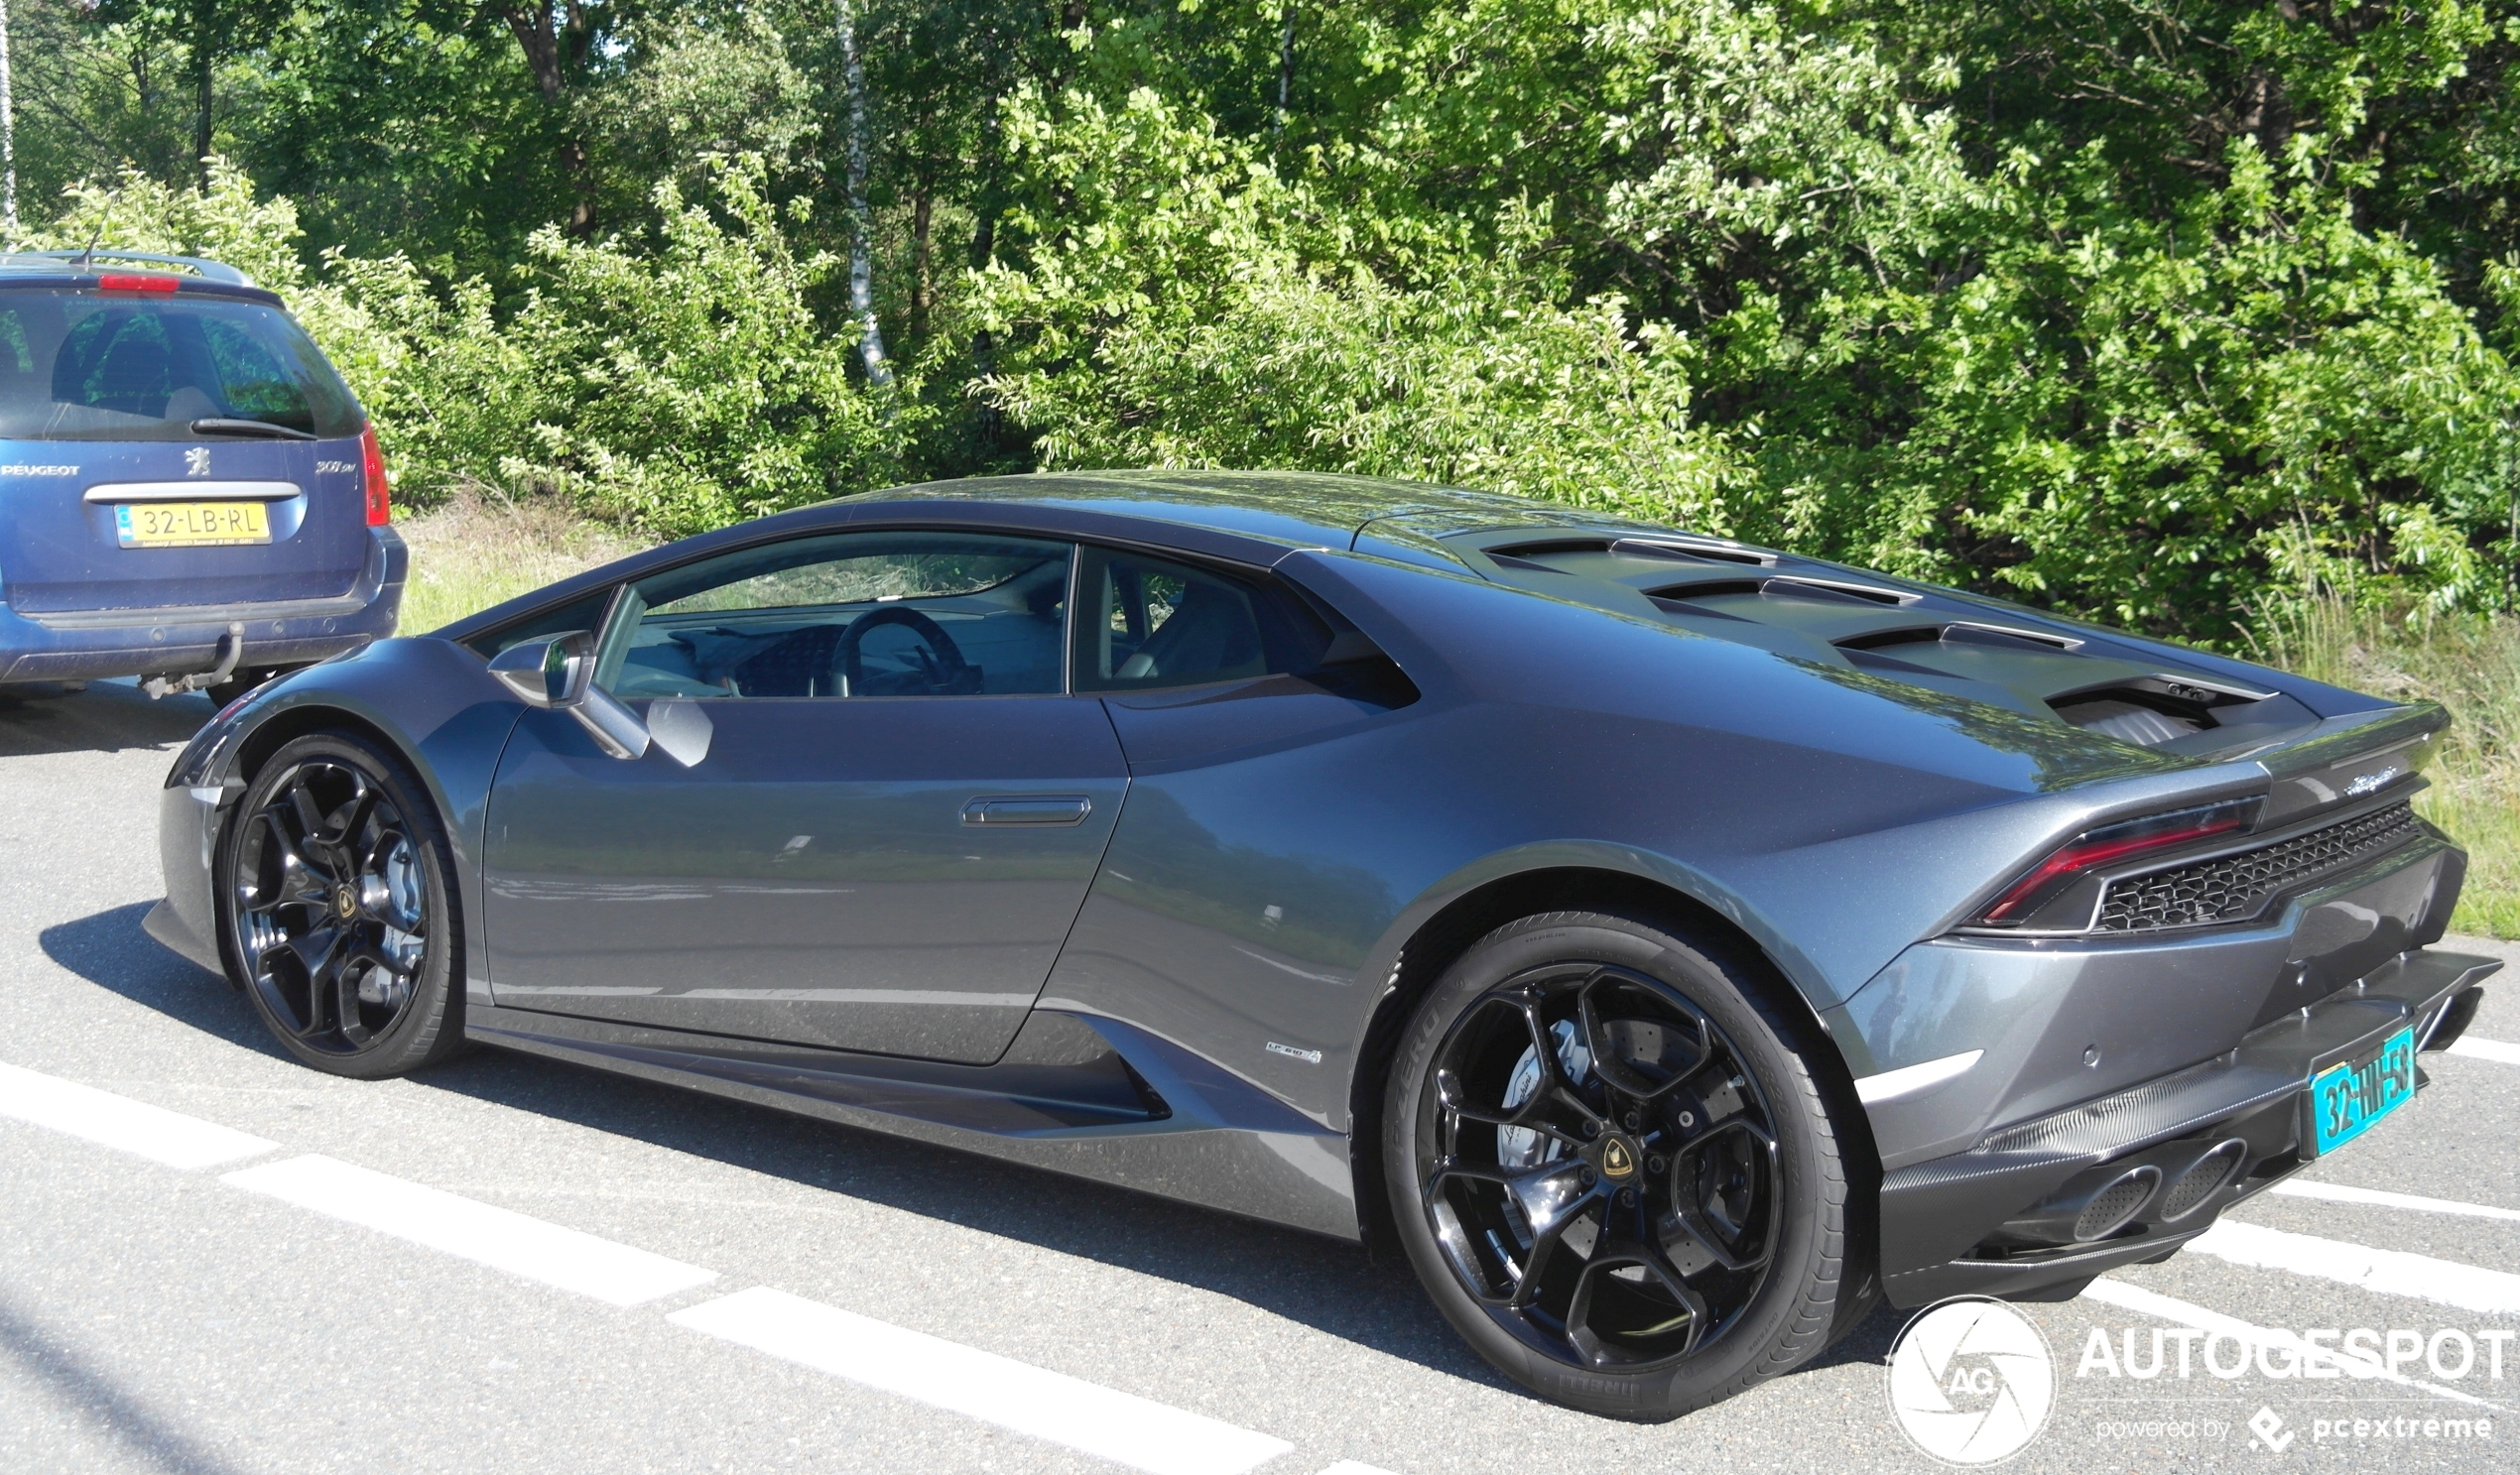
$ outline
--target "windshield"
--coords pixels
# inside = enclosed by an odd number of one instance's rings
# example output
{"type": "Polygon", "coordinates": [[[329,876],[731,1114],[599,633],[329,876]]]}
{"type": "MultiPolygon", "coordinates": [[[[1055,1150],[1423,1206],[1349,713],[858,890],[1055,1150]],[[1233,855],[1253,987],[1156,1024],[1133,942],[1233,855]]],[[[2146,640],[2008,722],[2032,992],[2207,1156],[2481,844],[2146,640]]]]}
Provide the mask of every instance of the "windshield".
{"type": "Polygon", "coordinates": [[[0,438],[31,440],[193,440],[207,435],[260,433],[248,426],[196,426],[205,421],[253,422],[327,438],[359,434],[364,418],[353,396],[303,330],[281,309],[264,304],[189,294],[143,301],[64,289],[20,289],[0,292],[0,438]]]}

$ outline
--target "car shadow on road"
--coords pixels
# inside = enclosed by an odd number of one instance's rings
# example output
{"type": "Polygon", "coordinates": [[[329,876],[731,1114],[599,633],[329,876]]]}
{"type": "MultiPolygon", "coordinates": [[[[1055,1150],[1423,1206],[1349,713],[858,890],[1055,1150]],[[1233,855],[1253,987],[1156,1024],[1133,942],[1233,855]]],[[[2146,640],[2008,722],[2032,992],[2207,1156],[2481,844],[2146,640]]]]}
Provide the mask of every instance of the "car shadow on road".
{"type": "MultiPolygon", "coordinates": [[[[1356,1246],[1064,1175],[544,1058],[478,1047],[413,1079],[428,1087],[564,1121],[1225,1295],[1324,1333],[1488,1387],[1513,1391],[1445,1324],[1396,1251],[1373,1257],[1356,1246]]],[[[47,928],[40,938],[48,957],[83,978],[231,1044],[278,1055],[243,996],[158,945],[139,928],[146,905],[132,905],[47,928]]],[[[1800,1373],[1884,1357],[1904,1314],[1880,1310],[1800,1373]]]]}
{"type": "Polygon", "coordinates": [[[173,696],[154,702],[129,683],[99,681],[80,692],[67,693],[55,686],[0,688],[0,758],[82,752],[113,752],[131,749],[173,747],[189,739],[214,713],[206,696],[173,696]]]}
{"type": "Polygon", "coordinates": [[[135,903],[44,928],[37,939],[47,957],[79,977],[229,1044],[279,1058],[283,1052],[264,1031],[241,996],[220,979],[163,946],[142,929],[142,919],[154,903],[135,903]]]}

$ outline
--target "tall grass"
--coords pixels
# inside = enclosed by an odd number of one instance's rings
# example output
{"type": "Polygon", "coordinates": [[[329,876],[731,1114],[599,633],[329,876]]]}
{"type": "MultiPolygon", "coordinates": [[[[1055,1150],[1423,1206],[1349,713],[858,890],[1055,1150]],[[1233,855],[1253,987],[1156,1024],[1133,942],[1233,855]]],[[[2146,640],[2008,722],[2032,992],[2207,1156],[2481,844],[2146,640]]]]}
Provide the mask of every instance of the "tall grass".
{"type": "Polygon", "coordinates": [[[2377,611],[2323,600],[2269,622],[2259,641],[2258,659],[2307,676],[2382,696],[2431,699],[2445,705],[2454,720],[2430,771],[2433,787],[2416,800],[2417,809],[2467,848],[2471,866],[2454,925],[2457,930],[2505,938],[2520,938],[2520,617],[2441,617],[2420,625],[2377,611]]]}
{"type": "Polygon", "coordinates": [[[557,499],[534,498],[515,501],[466,495],[447,501],[397,524],[412,550],[411,573],[406,588],[399,629],[407,633],[426,633],[461,617],[648,546],[647,542],[608,524],[591,521],[557,499]]]}

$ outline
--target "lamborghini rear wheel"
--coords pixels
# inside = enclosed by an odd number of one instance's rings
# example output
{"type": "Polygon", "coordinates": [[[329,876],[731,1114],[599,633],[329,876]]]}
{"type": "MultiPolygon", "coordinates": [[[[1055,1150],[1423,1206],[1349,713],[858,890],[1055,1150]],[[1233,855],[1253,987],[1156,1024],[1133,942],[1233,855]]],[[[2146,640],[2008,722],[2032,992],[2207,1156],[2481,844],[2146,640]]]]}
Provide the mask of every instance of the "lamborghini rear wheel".
{"type": "Polygon", "coordinates": [[[1436,981],[1404,1034],[1387,1088],[1383,1160],[1395,1220],[1415,1269],[1446,1316],[1491,1364],[1544,1397],[1613,1416],[1663,1420],[1732,1396],[1819,1353],[1848,1310],[1848,1174],[1802,1029],[1767,1001],[1767,983],[1750,959],[1635,917],[1574,913],[1525,918],[1482,938],[1436,981]]]}

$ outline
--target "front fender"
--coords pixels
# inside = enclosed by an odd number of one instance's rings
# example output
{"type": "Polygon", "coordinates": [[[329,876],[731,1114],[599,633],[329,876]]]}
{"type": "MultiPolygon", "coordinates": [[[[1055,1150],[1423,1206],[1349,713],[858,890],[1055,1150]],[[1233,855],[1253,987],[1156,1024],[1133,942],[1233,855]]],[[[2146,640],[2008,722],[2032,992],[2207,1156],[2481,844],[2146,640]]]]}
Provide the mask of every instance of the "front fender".
{"type": "Polygon", "coordinates": [[[335,725],[366,729],[408,761],[438,810],[449,840],[463,916],[468,997],[487,1003],[480,856],[490,781],[524,706],[493,678],[477,654],[446,641],[420,636],[379,642],[353,657],[311,668],[271,683],[212,721],[180,756],[168,780],[162,823],[162,859],[168,870],[169,897],[198,896],[198,912],[180,900],[174,910],[188,929],[209,944],[209,959],[183,945],[176,949],[215,967],[215,935],[208,902],[209,858],[216,834],[245,790],[249,763],[290,738],[335,725]]]}

